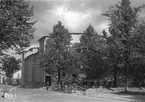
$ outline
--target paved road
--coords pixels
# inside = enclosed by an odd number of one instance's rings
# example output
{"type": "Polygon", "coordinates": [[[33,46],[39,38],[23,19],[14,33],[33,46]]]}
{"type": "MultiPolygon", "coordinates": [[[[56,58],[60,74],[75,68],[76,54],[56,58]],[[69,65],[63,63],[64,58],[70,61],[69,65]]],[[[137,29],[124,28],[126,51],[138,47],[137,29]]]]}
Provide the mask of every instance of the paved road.
{"type": "Polygon", "coordinates": [[[124,102],[122,101],[109,99],[99,98],[95,99],[86,97],[77,96],[69,95],[61,93],[49,91],[42,90],[26,89],[20,88],[18,88],[16,89],[17,97],[15,100],[9,99],[2,99],[4,98],[0,97],[0,102],[124,102]]]}

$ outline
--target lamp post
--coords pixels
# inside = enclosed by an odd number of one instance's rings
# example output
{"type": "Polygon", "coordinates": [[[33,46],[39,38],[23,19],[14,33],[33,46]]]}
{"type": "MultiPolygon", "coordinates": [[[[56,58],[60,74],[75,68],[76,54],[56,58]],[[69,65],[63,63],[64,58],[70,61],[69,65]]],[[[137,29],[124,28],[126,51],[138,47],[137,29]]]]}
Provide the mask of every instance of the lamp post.
{"type": "Polygon", "coordinates": [[[32,47],[34,48],[30,48],[30,49],[26,51],[24,50],[20,53],[22,53],[22,61],[21,74],[21,85],[24,86],[25,84],[25,77],[24,79],[25,75],[25,53],[29,52],[33,52],[33,49],[40,49],[37,47],[32,47]]]}

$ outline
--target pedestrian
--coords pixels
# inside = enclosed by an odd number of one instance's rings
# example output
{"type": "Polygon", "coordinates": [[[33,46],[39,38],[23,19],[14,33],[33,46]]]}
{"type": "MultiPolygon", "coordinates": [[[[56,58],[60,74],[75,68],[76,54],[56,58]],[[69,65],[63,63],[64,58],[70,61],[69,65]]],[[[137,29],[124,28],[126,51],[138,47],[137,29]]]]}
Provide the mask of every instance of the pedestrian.
{"type": "Polygon", "coordinates": [[[7,85],[7,81],[5,84],[5,88],[4,88],[2,97],[5,98],[5,94],[9,92],[8,86],[7,85]]]}
{"type": "Polygon", "coordinates": [[[50,89],[49,88],[49,81],[47,81],[46,84],[46,90],[50,89]]]}

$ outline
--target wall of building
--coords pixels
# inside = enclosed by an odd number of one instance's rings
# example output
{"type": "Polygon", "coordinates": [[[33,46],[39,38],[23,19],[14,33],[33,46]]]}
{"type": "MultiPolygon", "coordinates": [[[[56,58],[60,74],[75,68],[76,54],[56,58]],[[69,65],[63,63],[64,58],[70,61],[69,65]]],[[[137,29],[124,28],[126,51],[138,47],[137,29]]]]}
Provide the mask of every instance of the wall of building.
{"type": "Polygon", "coordinates": [[[35,62],[35,66],[34,70],[35,74],[34,78],[36,83],[43,83],[44,81],[44,68],[41,68],[39,64],[39,59],[38,52],[35,56],[35,60],[36,58],[35,62]]]}
{"type": "Polygon", "coordinates": [[[21,70],[19,70],[13,74],[13,78],[16,79],[21,78],[21,70]]]}
{"type": "Polygon", "coordinates": [[[25,68],[24,81],[25,85],[34,86],[38,86],[35,84],[42,83],[44,82],[44,69],[42,68],[40,68],[39,62],[38,53],[34,54],[33,54],[29,56],[25,59],[25,68]]]}
{"type": "MultiPolygon", "coordinates": [[[[39,83],[43,83],[45,79],[45,73],[44,68],[41,68],[39,64],[39,58],[38,56],[39,52],[42,52],[40,51],[44,52],[45,50],[45,48],[48,36],[45,36],[43,37],[38,40],[39,42],[39,51],[36,53],[30,55],[25,58],[24,71],[23,70],[24,74],[24,80],[23,78],[24,82],[24,85],[29,85],[34,86],[39,83]]],[[[72,33],[72,36],[74,41],[71,43],[78,42],[79,42],[79,40],[81,33],[72,33]],[[77,37],[77,41],[76,39],[77,37]]]]}
{"type": "Polygon", "coordinates": [[[1,68],[0,70],[0,84],[4,84],[5,74],[2,70],[1,68]]]}
{"type": "Polygon", "coordinates": [[[14,73],[13,74],[11,80],[11,84],[18,85],[16,84],[20,84],[21,80],[21,70],[18,71],[14,73]]]}
{"type": "Polygon", "coordinates": [[[38,52],[30,55],[25,58],[24,71],[24,80],[23,78],[24,82],[24,85],[27,86],[36,86],[36,84],[39,84],[44,83],[44,76],[45,76],[44,72],[44,68],[41,68],[39,64],[39,55],[38,57],[39,51],[45,51],[44,50],[44,42],[46,42],[46,38],[48,37],[41,37],[43,38],[39,39],[39,50],[38,52]]]}

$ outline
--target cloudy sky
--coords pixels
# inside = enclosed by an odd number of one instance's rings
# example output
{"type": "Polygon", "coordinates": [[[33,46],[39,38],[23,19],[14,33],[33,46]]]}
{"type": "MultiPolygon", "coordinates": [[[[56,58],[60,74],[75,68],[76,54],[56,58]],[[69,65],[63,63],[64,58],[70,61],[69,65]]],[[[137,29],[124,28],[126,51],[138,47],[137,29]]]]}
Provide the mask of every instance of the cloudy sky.
{"type": "MultiPolygon", "coordinates": [[[[39,38],[52,32],[52,29],[55,24],[57,24],[58,21],[62,21],[63,25],[72,33],[80,33],[84,31],[90,23],[91,24],[92,24],[97,32],[100,33],[102,30],[103,29],[107,28],[108,22],[106,17],[102,16],[103,13],[107,10],[110,5],[112,5],[116,4],[119,0],[29,0],[34,7],[34,12],[35,14],[34,19],[38,21],[37,22],[34,26],[38,29],[37,30],[35,33],[35,38],[32,42],[32,44],[35,44],[39,38]]],[[[145,0],[132,0],[132,2],[133,6],[137,6],[143,4],[145,4],[145,0]]],[[[142,11],[142,15],[145,15],[143,12],[142,11]]]]}
{"type": "MultiPolygon", "coordinates": [[[[37,40],[43,36],[48,35],[52,32],[52,29],[55,24],[57,24],[58,21],[62,21],[63,25],[67,28],[68,28],[69,32],[74,33],[81,33],[86,29],[89,24],[93,25],[95,29],[98,33],[101,33],[102,29],[104,29],[108,27],[108,22],[106,17],[102,16],[103,13],[107,10],[108,10],[109,6],[116,4],[116,3],[121,0],[27,0],[30,1],[33,6],[34,4],[34,19],[38,21],[37,22],[35,25],[35,26],[37,29],[35,33],[35,39],[32,40],[31,46],[26,49],[28,49],[32,47],[39,47],[38,42],[37,40]]],[[[138,6],[144,4],[145,4],[145,0],[131,0],[133,6],[138,6]]],[[[21,56],[15,54],[15,51],[11,50],[10,49],[9,54],[16,57],[17,58],[21,58],[21,56]]],[[[73,41],[71,42],[77,42],[79,41],[79,37],[77,36],[73,36],[73,41]]],[[[141,13],[141,17],[145,17],[145,11],[144,9],[141,13]]],[[[30,55],[31,53],[27,54],[30,55]]],[[[38,51],[33,51],[36,52],[38,51]]]]}

